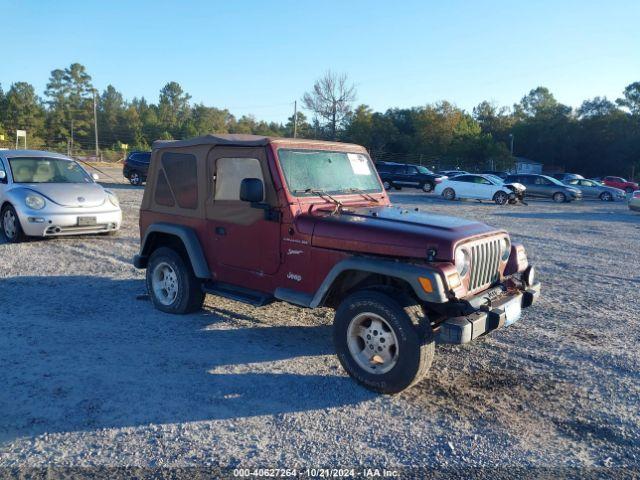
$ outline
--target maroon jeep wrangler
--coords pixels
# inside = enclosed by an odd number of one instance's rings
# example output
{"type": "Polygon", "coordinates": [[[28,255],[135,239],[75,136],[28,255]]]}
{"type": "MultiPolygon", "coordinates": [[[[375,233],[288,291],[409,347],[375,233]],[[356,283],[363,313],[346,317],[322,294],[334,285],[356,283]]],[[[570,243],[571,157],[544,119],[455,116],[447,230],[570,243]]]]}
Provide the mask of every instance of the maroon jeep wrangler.
{"type": "Polygon", "coordinates": [[[522,308],[532,305],[541,291],[522,245],[512,244],[507,233],[477,222],[392,206],[366,150],[360,146],[340,143],[241,135],[210,135],[189,140],[155,142],[140,214],[141,248],[133,263],[139,268],[146,268],[147,287],[154,306],[163,312],[184,314],[200,309],[207,293],[262,306],[279,299],[305,308],[328,307],[336,309],[332,336],[340,362],[348,373],[367,388],[384,393],[398,392],[418,382],[430,368],[436,343],[464,344],[519,319],[522,308]]]}

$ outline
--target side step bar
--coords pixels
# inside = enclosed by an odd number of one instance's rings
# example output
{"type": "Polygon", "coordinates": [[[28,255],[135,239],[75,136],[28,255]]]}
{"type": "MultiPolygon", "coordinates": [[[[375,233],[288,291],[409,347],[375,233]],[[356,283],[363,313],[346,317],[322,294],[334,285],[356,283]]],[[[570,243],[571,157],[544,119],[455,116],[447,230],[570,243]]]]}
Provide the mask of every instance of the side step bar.
{"type": "Polygon", "coordinates": [[[275,298],[271,295],[246,288],[220,282],[207,282],[203,284],[202,289],[205,293],[219,296],[258,307],[267,305],[275,301],[275,298]]]}

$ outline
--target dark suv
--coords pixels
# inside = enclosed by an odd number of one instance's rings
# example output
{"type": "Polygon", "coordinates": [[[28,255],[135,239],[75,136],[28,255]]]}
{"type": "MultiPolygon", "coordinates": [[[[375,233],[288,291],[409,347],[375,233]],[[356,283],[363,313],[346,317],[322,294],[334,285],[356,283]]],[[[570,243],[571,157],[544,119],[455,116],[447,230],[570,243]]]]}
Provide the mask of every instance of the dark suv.
{"type": "Polygon", "coordinates": [[[140,209],[141,248],[133,263],[139,268],[146,268],[147,289],[154,306],[165,313],[188,313],[200,309],[207,293],[261,306],[277,300],[308,308],[327,307],[336,309],[333,327],[333,340],[339,360],[348,373],[367,388],[384,393],[399,392],[420,380],[431,367],[436,342],[460,344],[472,342],[488,333],[516,322],[539,295],[540,287],[522,244],[512,243],[507,232],[475,221],[392,207],[366,150],[359,145],[244,135],[212,135],[188,140],[154,142],[149,178],[140,209]]]}
{"type": "Polygon", "coordinates": [[[437,183],[440,183],[444,177],[434,173],[426,167],[420,165],[385,162],[377,162],[375,165],[381,179],[386,190],[393,188],[399,190],[403,187],[421,188],[424,192],[429,192],[433,191],[437,183]]]}
{"type": "Polygon", "coordinates": [[[123,176],[128,179],[132,185],[142,185],[143,182],[146,182],[151,156],[151,152],[131,152],[125,160],[123,167],[123,176]]]}

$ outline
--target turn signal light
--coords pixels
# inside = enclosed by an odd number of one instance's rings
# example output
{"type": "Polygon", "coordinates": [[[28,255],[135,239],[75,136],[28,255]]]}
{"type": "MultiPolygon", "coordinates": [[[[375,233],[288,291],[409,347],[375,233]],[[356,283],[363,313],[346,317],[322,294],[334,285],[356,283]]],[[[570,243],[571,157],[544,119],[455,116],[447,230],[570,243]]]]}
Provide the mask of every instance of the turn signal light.
{"type": "Polygon", "coordinates": [[[433,286],[431,280],[428,278],[423,277],[419,277],[418,279],[423,289],[426,293],[432,293],[433,291],[433,286]]]}

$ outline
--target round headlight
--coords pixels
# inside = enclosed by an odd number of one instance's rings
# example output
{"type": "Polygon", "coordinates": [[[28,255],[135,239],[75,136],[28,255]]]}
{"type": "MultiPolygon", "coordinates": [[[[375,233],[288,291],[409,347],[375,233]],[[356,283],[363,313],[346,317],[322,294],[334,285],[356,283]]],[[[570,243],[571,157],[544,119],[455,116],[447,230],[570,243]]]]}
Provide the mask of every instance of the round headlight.
{"type": "Polygon", "coordinates": [[[460,276],[464,276],[468,273],[470,266],[470,256],[469,251],[463,248],[456,249],[455,258],[455,265],[458,272],[460,276]]]}
{"type": "Polygon", "coordinates": [[[45,201],[43,197],[39,195],[33,194],[29,194],[25,199],[25,203],[27,207],[34,210],[39,210],[45,207],[45,201]]]}
{"type": "Polygon", "coordinates": [[[502,261],[507,261],[510,255],[511,248],[511,244],[509,239],[510,238],[506,237],[502,239],[501,244],[501,257],[502,261]]]}

